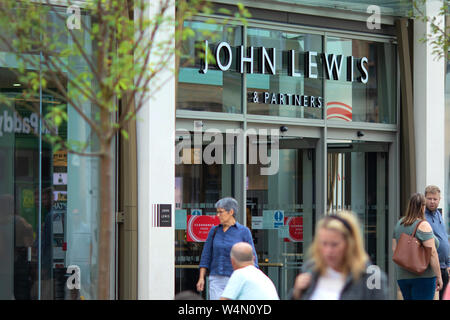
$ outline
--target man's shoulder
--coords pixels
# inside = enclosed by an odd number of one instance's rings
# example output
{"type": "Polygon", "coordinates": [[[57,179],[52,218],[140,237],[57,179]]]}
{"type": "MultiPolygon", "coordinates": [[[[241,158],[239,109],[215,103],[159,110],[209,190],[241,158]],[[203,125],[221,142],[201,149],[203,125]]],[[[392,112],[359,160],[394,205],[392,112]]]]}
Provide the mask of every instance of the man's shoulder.
{"type": "Polygon", "coordinates": [[[254,265],[247,265],[245,266],[235,270],[235,272],[243,273],[254,272],[255,272],[255,270],[259,271],[259,269],[255,268],[254,265]]]}
{"type": "Polygon", "coordinates": [[[253,266],[255,265],[247,265],[249,266],[242,267],[238,269],[234,270],[232,276],[239,277],[248,278],[250,274],[254,274],[260,271],[260,270],[255,267],[253,266]]]}
{"type": "Polygon", "coordinates": [[[230,283],[234,283],[243,281],[248,278],[248,271],[244,269],[247,269],[245,268],[240,268],[233,271],[228,282],[230,283]]]}

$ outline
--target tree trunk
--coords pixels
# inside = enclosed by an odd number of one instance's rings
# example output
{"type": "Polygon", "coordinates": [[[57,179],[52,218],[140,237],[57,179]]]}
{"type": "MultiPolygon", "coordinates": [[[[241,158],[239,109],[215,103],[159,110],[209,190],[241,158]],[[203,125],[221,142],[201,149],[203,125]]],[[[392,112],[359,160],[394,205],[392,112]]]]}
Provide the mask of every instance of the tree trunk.
{"type": "Polygon", "coordinates": [[[111,193],[112,177],[111,172],[112,158],[109,152],[111,143],[107,143],[105,150],[108,150],[100,158],[100,185],[99,183],[100,191],[100,223],[98,252],[98,295],[97,299],[102,300],[110,300],[110,276],[111,272],[110,268],[111,250],[111,228],[111,224],[113,216],[113,207],[111,203],[111,193]]]}

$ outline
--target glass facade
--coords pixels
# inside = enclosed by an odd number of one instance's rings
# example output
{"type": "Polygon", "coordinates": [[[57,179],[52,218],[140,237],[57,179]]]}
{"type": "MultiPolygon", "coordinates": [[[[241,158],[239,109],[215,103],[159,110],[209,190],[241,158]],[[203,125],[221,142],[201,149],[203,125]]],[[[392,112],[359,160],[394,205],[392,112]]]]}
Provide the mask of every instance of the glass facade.
{"type": "MultiPolygon", "coordinates": [[[[240,89],[242,85],[242,75],[236,71],[237,67],[236,59],[231,59],[230,72],[223,72],[217,69],[211,61],[208,61],[208,71],[203,74],[198,72],[203,66],[205,59],[205,41],[208,41],[206,53],[206,57],[211,57],[214,53],[213,44],[219,40],[226,41],[232,48],[233,57],[236,57],[236,47],[242,43],[242,27],[212,25],[207,23],[197,22],[185,22],[184,28],[188,28],[194,32],[195,36],[184,42],[181,49],[180,70],[178,82],[177,101],[176,105],[177,109],[231,113],[242,113],[242,101],[240,93],[240,89]],[[200,52],[204,52],[202,58],[200,58],[200,52]]],[[[225,51],[220,51],[224,55],[225,51]]]]}
{"type": "Polygon", "coordinates": [[[388,181],[389,177],[388,152],[387,144],[363,143],[356,141],[334,140],[328,142],[327,171],[327,212],[342,210],[351,210],[356,213],[360,220],[364,238],[365,248],[372,262],[386,270],[388,266],[388,211],[389,205],[388,198],[389,186],[388,181]]]}
{"type": "MultiPolygon", "coordinates": [[[[397,67],[396,45],[384,38],[353,36],[318,30],[304,30],[255,22],[239,30],[243,37],[229,38],[229,33],[218,33],[214,41],[208,41],[208,50],[219,59],[209,62],[207,72],[201,55],[195,60],[194,41],[186,42],[185,47],[192,48],[183,60],[191,66],[182,65],[178,82],[176,155],[180,158],[176,166],[176,291],[193,290],[198,279],[198,266],[204,242],[210,227],[218,223],[215,213],[214,202],[225,196],[235,197],[244,208],[237,220],[251,229],[261,270],[269,276],[274,283],[281,299],[286,299],[296,276],[300,272],[313,238],[316,221],[332,211],[346,209],[354,211],[360,219],[366,249],[372,261],[384,270],[388,271],[389,180],[393,173],[389,166],[392,155],[388,151],[393,140],[375,143],[369,140],[354,140],[357,130],[365,130],[368,122],[375,128],[389,126],[389,134],[396,135],[394,128],[397,123],[397,67]],[[227,84],[219,80],[212,89],[203,82],[213,75],[222,79],[228,76],[237,77],[229,101],[243,101],[238,112],[243,115],[243,120],[226,121],[221,113],[217,118],[208,111],[229,112],[221,101],[214,111],[210,106],[211,101],[223,99],[227,84]],[[214,126],[221,137],[215,150],[216,160],[223,159],[221,163],[206,160],[211,139],[203,139],[200,134],[213,130],[214,126]],[[276,168],[268,174],[261,173],[269,162],[255,154],[265,143],[273,165],[274,158],[278,159],[276,168]],[[228,129],[239,130],[247,135],[241,144],[229,144],[228,129]],[[275,144],[272,137],[261,135],[259,130],[275,129],[279,134],[277,152],[267,146],[275,144]],[[245,163],[228,162],[230,149],[236,158],[245,153],[245,163]],[[204,119],[201,126],[194,125],[194,130],[188,128],[192,119],[204,119]],[[341,130],[349,121],[355,128],[345,129],[347,136],[342,141],[341,130]],[[322,133],[314,135],[315,130],[322,132],[324,127],[330,128],[325,141],[322,133]],[[204,231],[192,221],[203,221],[204,231]],[[321,154],[324,143],[327,147],[327,154],[321,154]],[[211,93],[199,94],[208,87],[211,93]],[[195,145],[195,134],[200,142],[195,145]],[[180,100],[190,95],[191,99],[180,100]]],[[[196,36],[202,47],[205,39],[196,36]]],[[[189,25],[203,27],[201,23],[193,22],[189,25]]],[[[221,28],[209,26],[207,30],[221,28]]]]}
{"type": "MultiPolygon", "coordinates": [[[[99,218],[99,162],[97,158],[78,156],[56,148],[44,138],[49,129],[40,120],[39,113],[45,115],[49,106],[62,104],[69,117],[58,129],[58,135],[67,142],[91,141],[85,152],[96,150],[97,145],[88,125],[71,105],[62,100],[58,92],[65,90],[69,96],[76,92],[71,80],[88,67],[77,58],[67,62],[76,73],[66,72],[60,75],[65,83],[64,88],[57,87],[52,83],[49,73],[40,70],[40,76],[48,79],[48,87],[42,88],[40,96],[28,97],[23,95],[24,90],[15,72],[20,59],[9,53],[5,48],[1,48],[0,71],[1,76],[0,91],[12,102],[10,106],[0,105],[0,212],[0,299],[95,299],[97,295],[98,234],[99,218]],[[78,266],[80,278],[79,289],[69,290],[66,284],[71,273],[67,270],[69,266],[78,266]]],[[[95,51],[95,45],[89,42],[88,32],[80,31],[79,35],[87,53],[95,51]]],[[[47,17],[57,26],[48,33],[65,30],[65,22],[52,13],[47,17]]],[[[97,111],[94,106],[87,102],[82,105],[83,110],[91,119],[95,119],[97,111]]],[[[83,13],[81,17],[85,26],[91,25],[90,16],[83,13]]],[[[60,40],[65,45],[69,45],[69,35],[61,35],[60,40]]],[[[33,57],[39,59],[38,51],[33,57]]]]}
{"type": "MultiPolygon", "coordinates": [[[[220,152],[223,156],[223,163],[211,163],[207,165],[202,164],[211,145],[202,139],[204,135],[200,135],[201,142],[198,146],[190,143],[196,141],[199,134],[183,133],[176,142],[178,158],[181,162],[176,166],[175,179],[176,191],[175,208],[176,234],[175,238],[176,248],[175,252],[176,270],[176,292],[182,291],[186,288],[194,288],[198,278],[198,266],[203,247],[204,238],[209,230],[195,230],[192,226],[205,224],[211,226],[216,215],[215,203],[221,198],[228,196],[235,197],[234,182],[236,166],[231,164],[226,164],[225,160],[227,147],[221,148],[220,152]]],[[[220,151],[216,150],[214,156],[218,156],[220,151]]],[[[221,139],[225,140],[225,136],[220,134],[221,139]]]]}
{"type": "Polygon", "coordinates": [[[352,11],[364,13],[367,13],[369,6],[378,6],[379,13],[394,16],[409,17],[409,11],[412,10],[412,1],[396,0],[398,1],[386,0],[360,0],[356,1],[342,0],[272,0],[273,3],[280,3],[299,4],[307,6],[327,8],[352,11]]]}
{"type": "Polygon", "coordinates": [[[350,57],[355,57],[354,61],[347,59],[342,59],[342,70],[353,70],[352,74],[352,78],[362,77],[362,75],[358,76],[355,71],[361,67],[356,57],[367,57],[368,61],[367,66],[363,65],[367,72],[367,83],[356,81],[349,82],[344,75],[338,80],[326,80],[326,89],[327,119],[334,121],[366,122],[392,124],[396,123],[396,107],[397,100],[396,93],[396,75],[397,71],[396,62],[396,46],[392,44],[369,41],[331,37],[327,37],[327,42],[326,44],[327,52],[350,57]]]}
{"type": "Polygon", "coordinates": [[[322,47],[322,37],[319,35],[291,33],[277,30],[273,30],[254,28],[248,28],[247,33],[247,45],[256,48],[260,47],[269,48],[276,48],[275,55],[275,74],[258,74],[256,73],[247,75],[247,91],[250,96],[247,106],[247,113],[252,114],[278,116],[300,118],[308,118],[323,119],[322,108],[308,106],[304,103],[295,104],[295,97],[315,97],[311,104],[319,106],[320,102],[317,100],[323,97],[323,89],[322,85],[323,69],[320,65],[313,71],[318,73],[318,78],[310,78],[302,77],[300,70],[305,70],[305,52],[313,51],[320,55],[323,52],[322,47]],[[264,99],[268,92],[269,104],[255,103],[252,99],[252,94],[257,91],[260,99],[264,99]],[[294,74],[299,76],[292,76],[292,59],[294,60],[293,67],[294,74]],[[276,100],[272,104],[272,99],[276,100]]]}
{"type": "Polygon", "coordinates": [[[280,166],[277,173],[272,175],[260,175],[261,163],[247,164],[247,226],[251,227],[260,268],[272,279],[282,299],[287,298],[286,294],[291,288],[296,276],[301,272],[301,266],[305,260],[306,252],[312,241],[315,215],[315,196],[314,192],[315,182],[315,141],[290,137],[284,137],[280,139],[279,152],[280,166]]]}
{"type": "Polygon", "coordinates": [[[246,97],[246,114],[292,118],[323,119],[325,110],[329,121],[363,122],[396,124],[397,105],[397,63],[396,46],[392,43],[304,33],[298,33],[279,30],[247,27],[245,37],[245,47],[240,26],[226,28],[199,22],[186,22],[196,33],[196,37],[183,44],[183,56],[178,81],[177,110],[207,111],[233,113],[243,113],[242,96],[246,97]],[[218,61],[209,62],[206,69],[203,55],[205,50],[205,40],[208,41],[208,53],[216,56],[221,64],[221,70],[218,66],[218,61]],[[229,63],[228,70],[222,67],[229,63]],[[230,45],[226,51],[224,43],[230,45]]]}

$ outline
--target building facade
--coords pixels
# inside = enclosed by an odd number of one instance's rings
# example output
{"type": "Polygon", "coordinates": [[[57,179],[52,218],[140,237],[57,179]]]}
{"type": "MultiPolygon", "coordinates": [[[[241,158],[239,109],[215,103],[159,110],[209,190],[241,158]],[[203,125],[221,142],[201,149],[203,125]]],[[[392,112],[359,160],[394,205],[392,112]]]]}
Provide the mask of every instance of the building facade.
{"type": "MultiPolygon", "coordinates": [[[[303,263],[314,234],[315,221],[335,210],[349,209],[356,213],[362,224],[365,246],[372,262],[388,273],[391,299],[396,297],[396,285],[391,258],[391,235],[396,222],[402,214],[411,193],[424,191],[425,185],[436,184],[443,190],[441,204],[447,222],[446,180],[444,116],[445,94],[445,60],[435,59],[430,46],[419,41],[430,30],[427,24],[407,19],[409,7],[380,1],[374,10],[369,2],[340,2],[338,8],[333,1],[306,2],[272,1],[265,3],[246,1],[245,5],[253,15],[246,25],[231,21],[222,26],[220,16],[216,16],[216,24],[212,26],[207,17],[199,16],[184,24],[195,32],[195,36],[183,44],[176,94],[175,179],[175,292],[193,289],[198,278],[198,265],[208,225],[214,224],[215,202],[225,196],[235,197],[241,205],[237,220],[251,228],[261,268],[275,283],[282,299],[286,297],[303,263]],[[215,59],[192,58],[199,52],[213,55],[215,59]],[[379,12],[379,24],[374,27],[373,13],[379,12]]],[[[426,9],[427,15],[436,15],[443,2],[428,2],[426,9]]],[[[233,11],[232,2],[218,1],[221,6],[233,11]]]]}
{"type": "MultiPolygon", "coordinates": [[[[195,35],[182,43],[178,75],[164,83],[157,95],[137,114],[140,120],[128,127],[129,139],[118,137],[113,152],[115,156],[114,213],[113,253],[111,260],[111,297],[118,299],[172,299],[177,292],[195,289],[203,244],[209,228],[216,223],[214,203],[227,195],[236,198],[240,205],[237,220],[251,229],[260,267],[274,282],[281,298],[285,299],[304,263],[317,220],[331,212],[345,209],[354,211],[360,220],[366,249],[372,262],[388,273],[391,299],[396,296],[391,244],[393,229],[411,192],[424,192],[425,185],[434,184],[441,188],[441,205],[447,225],[449,202],[446,192],[449,183],[450,139],[447,128],[450,106],[448,61],[435,59],[431,47],[419,41],[429,29],[429,24],[407,18],[411,5],[384,1],[248,1],[242,2],[252,15],[246,23],[217,14],[212,16],[198,15],[183,24],[195,35]]],[[[18,81],[9,70],[16,62],[11,58],[2,60],[2,91],[16,102],[15,111],[0,105],[0,180],[2,256],[0,299],[96,299],[98,286],[99,168],[98,160],[57,151],[43,140],[44,131],[36,115],[21,108],[18,97],[21,91],[18,81]],[[73,266],[80,276],[80,287],[70,290],[67,285],[73,266]]],[[[68,126],[59,132],[68,140],[79,140],[90,136],[90,131],[68,105],[68,126]]],[[[57,97],[42,95],[36,98],[42,107],[58,103],[57,97]]],[[[426,9],[429,15],[436,15],[443,1],[430,1],[426,9]]],[[[234,1],[214,0],[217,8],[236,10],[234,1]]],[[[90,25],[88,12],[82,14],[84,25],[90,25]]],[[[86,41],[89,50],[95,50],[95,45],[86,41]]],[[[7,58],[9,50],[0,48],[7,58]]],[[[155,14],[150,6],[149,17],[155,14]]]]}

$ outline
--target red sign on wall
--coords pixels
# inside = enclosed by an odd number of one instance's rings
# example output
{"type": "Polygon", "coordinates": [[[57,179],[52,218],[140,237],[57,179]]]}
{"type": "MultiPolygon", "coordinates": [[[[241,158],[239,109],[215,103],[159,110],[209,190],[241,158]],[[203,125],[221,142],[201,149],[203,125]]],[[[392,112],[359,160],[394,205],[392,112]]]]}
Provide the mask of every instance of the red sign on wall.
{"type": "Polygon", "coordinates": [[[205,242],[207,238],[209,232],[212,227],[219,224],[221,222],[217,216],[201,215],[187,215],[187,241],[192,242],[205,242]]]}
{"type": "Polygon", "coordinates": [[[289,217],[285,217],[284,219],[284,223],[288,226],[288,237],[283,239],[286,242],[296,242],[303,241],[303,217],[301,216],[293,216],[289,217]]]}

